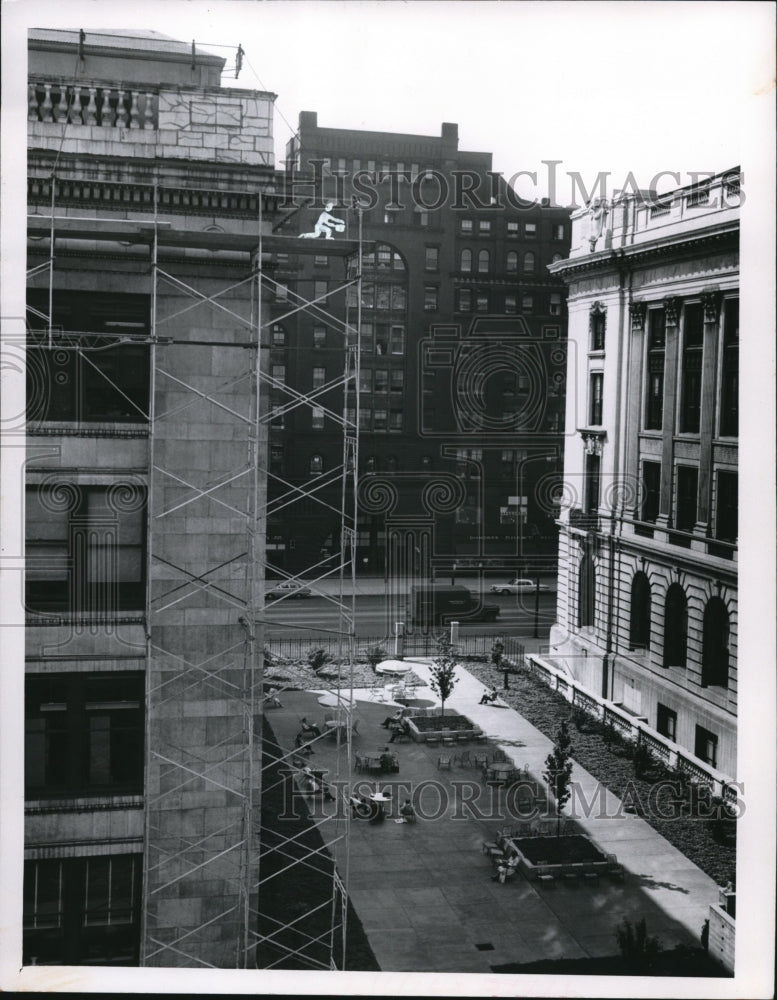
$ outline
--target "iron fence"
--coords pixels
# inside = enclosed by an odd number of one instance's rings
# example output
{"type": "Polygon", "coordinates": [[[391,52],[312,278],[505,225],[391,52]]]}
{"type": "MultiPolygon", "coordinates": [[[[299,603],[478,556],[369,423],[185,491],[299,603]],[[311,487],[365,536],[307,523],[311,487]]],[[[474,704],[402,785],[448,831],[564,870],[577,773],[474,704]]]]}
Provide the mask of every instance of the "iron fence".
{"type": "MultiPolygon", "coordinates": [[[[339,637],[327,634],[321,635],[291,636],[266,640],[264,648],[270,657],[288,660],[306,660],[310,651],[322,649],[334,659],[346,658],[348,654],[348,642],[339,637]]],[[[458,655],[464,657],[481,657],[489,661],[496,637],[489,635],[460,635],[455,647],[458,655]]],[[[358,661],[367,662],[369,652],[378,647],[384,651],[381,660],[394,657],[394,639],[383,636],[368,636],[355,639],[355,654],[358,661]]],[[[433,657],[437,652],[437,636],[430,634],[413,634],[404,638],[403,655],[433,657]]],[[[522,666],[524,662],[524,646],[514,638],[500,637],[506,656],[518,666],[522,666]]]]}

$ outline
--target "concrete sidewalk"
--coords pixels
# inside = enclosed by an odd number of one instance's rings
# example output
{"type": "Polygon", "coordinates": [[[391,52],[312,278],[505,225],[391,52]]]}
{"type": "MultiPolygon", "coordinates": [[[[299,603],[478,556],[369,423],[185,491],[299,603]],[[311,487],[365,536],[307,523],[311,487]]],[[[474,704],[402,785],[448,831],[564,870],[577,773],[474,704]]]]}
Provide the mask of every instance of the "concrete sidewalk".
{"type": "MultiPolygon", "coordinates": [[[[346,771],[344,750],[324,736],[315,745],[314,765],[329,769],[330,778],[393,790],[394,811],[411,790],[420,795],[424,811],[414,826],[389,820],[379,826],[352,819],[347,839],[332,804],[315,804],[314,815],[343,875],[348,877],[349,894],[383,971],[439,971],[482,974],[503,963],[617,954],[615,929],[622,919],[646,919],[648,932],[658,936],[667,950],[678,944],[696,946],[709,903],[717,901],[716,884],[637,816],[619,813],[617,798],[601,789],[604,816],[577,817],[573,824],[604,850],[615,852],[628,871],[623,884],[602,878],[595,884],[545,886],[517,877],[502,885],[491,881],[491,865],[480,849],[483,840],[492,840],[497,830],[516,821],[504,789],[483,785],[479,771],[458,762],[451,770],[439,770],[440,748],[407,742],[392,745],[400,759],[400,774],[378,777],[346,771]]],[[[485,687],[461,666],[453,696],[446,702],[468,716],[521,767],[527,764],[533,779],[539,779],[552,743],[512,709],[478,704],[485,687]]],[[[282,746],[291,748],[301,714],[323,725],[322,692],[288,691],[281,696],[285,707],[266,716],[282,746]]],[[[374,750],[387,742],[381,722],[394,711],[391,702],[376,702],[374,692],[354,691],[358,735],[353,738],[353,754],[374,750]]],[[[601,791],[595,779],[576,764],[573,777],[587,801],[601,791]]],[[[410,658],[416,675],[428,683],[430,660],[410,658]]],[[[433,692],[421,687],[417,696],[434,702],[433,692]]]]}

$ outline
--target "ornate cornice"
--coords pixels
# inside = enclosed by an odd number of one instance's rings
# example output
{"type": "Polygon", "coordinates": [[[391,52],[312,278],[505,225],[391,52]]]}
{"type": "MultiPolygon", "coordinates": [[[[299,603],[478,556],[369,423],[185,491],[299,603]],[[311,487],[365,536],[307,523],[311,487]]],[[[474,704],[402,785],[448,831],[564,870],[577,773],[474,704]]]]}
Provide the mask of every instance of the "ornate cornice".
{"type": "Polygon", "coordinates": [[[637,302],[632,302],[629,307],[631,318],[632,331],[641,333],[644,329],[644,324],[646,312],[646,303],[642,301],[637,302]]]}

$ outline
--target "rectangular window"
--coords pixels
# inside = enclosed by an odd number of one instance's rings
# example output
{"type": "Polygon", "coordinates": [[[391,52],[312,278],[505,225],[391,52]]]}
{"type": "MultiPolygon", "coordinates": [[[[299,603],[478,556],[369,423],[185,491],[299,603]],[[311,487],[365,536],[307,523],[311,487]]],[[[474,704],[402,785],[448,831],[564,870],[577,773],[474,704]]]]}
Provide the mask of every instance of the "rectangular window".
{"type": "Polygon", "coordinates": [[[425,210],[421,209],[416,209],[414,216],[416,220],[417,225],[421,227],[429,227],[429,212],[425,210]]]}
{"type": "Polygon", "coordinates": [[[600,372],[591,374],[590,379],[590,389],[589,424],[592,426],[601,426],[602,420],[603,373],[600,372]]]}
{"type": "Polygon", "coordinates": [[[593,454],[585,456],[585,513],[594,515],[598,512],[600,497],[600,456],[593,454]]]}
{"type": "Polygon", "coordinates": [[[376,325],[375,344],[375,353],[380,356],[387,356],[389,349],[389,327],[384,323],[376,325]]]}
{"type": "Polygon", "coordinates": [[[649,318],[648,353],[647,361],[648,369],[645,423],[645,428],[651,430],[662,430],[663,413],[665,345],[665,317],[663,309],[650,310],[649,318]]]}
{"type": "Polygon", "coordinates": [[[476,297],[476,311],[481,312],[487,312],[489,308],[489,298],[487,293],[479,293],[476,297]]]}
{"type": "MultiPolygon", "coordinates": [[[[698,487],[698,468],[679,465],[676,470],[676,508],[675,527],[680,531],[689,533],[693,531],[697,517],[698,487]]],[[[670,542],[686,547],[690,547],[690,538],[670,534],[670,542]]]]}
{"type": "Polygon", "coordinates": [[[320,299],[325,298],[328,292],[328,283],[324,280],[314,280],[314,299],[320,299]]]}
{"type": "Polygon", "coordinates": [[[737,437],[738,433],[738,393],[739,371],[739,299],[728,299],[724,301],[723,316],[723,341],[721,365],[720,432],[721,436],[737,437]]]}
{"type": "Polygon", "coordinates": [[[369,407],[361,406],[359,412],[359,426],[361,430],[370,431],[372,427],[372,409],[369,407]]]}
{"type": "Polygon", "coordinates": [[[478,227],[480,236],[487,236],[491,234],[491,221],[487,220],[480,220],[478,227]]]}
{"type": "Polygon", "coordinates": [[[719,470],[717,474],[715,537],[720,540],[735,543],[738,537],[738,474],[734,472],[719,470]]]}
{"type": "Polygon", "coordinates": [[[31,420],[56,421],[140,423],[148,421],[150,373],[149,348],[145,343],[118,343],[119,336],[146,338],[150,328],[150,304],[148,296],[131,294],[106,294],[54,291],[51,322],[53,346],[49,350],[46,317],[48,310],[48,293],[40,289],[28,291],[27,413],[31,420]],[[75,333],[66,345],[61,343],[60,331],[75,333]]]}
{"type": "Polygon", "coordinates": [[[662,735],[673,741],[676,741],[676,735],[677,713],[659,702],[657,705],[657,713],[656,730],[662,735]]]}
{"type": "Polygon", "coordinates": [[[377,369],[374,373],[374,392],[381,394],[388,392],[388,370],[384,369],[377,369]]]}
{"type": "Polygon", "coordinates": [[[391,286],[384,284],[378,284],[376,288],[376,308],[382,311],[386,311],[390,309],[390,300],[391,286]]]}
{"type": "Polygon", "coordinates": [[[314,266],[323,267],[329,266],[327,265],[329,260],[327,255],[318,254],[314,256],[314,266]]]}
{"type": "Polygon", "coordinates": [[[314,366],[312,370],[312,384],[313,388],[322,387],[326,382],[326,368],[321,366],[314,366]]]}
{"type": "Polygon", "coordinates": [[[280,404],[273,404],[271,407],[271,427],[277,430],[285,428],[285,412],[280,404]]]}
{"type": "Polygon", "coordinates": [[[392,368],[390,375],[390,391],[394,394],[402,394],[404,391],[404,370],[397,368],[392,368]]]}
{"type": "Polygon", "coordinates": [[[525,313],[529,313],[533,312],[534,306],[534,299],[533,295],[527,294],[522,295],[522,311],[525,313]]]}
{"type": "Polygon", "coordinates": [[[390,418],[389,429],[393,432],[400,432],[403,428],[403,412],[400,410],[392,410],[390,413],[390,418]]]}
{"type": "Polygon", "coordinates": [[[505,314],[517,314],[517,296],[514,294],[505,294],[505,314]]]}
{"type": "Polygon", "coordinates": [[[517,238],[519,235],[519,223],[514,221],[508,221],[506,229],[507,236],[513,238],[517,238]]]}
{"type": "Polygon", "coordinates": [[[705,762],[714,768],[717,768],[718,742],[718,737],[713,733],[701,726],[696,725],[695,730],[695,736],[694,753],[696,757],[705,762]]]}
{"type": "Polygon", "coordinates": [[[371,393],[372,389],[372,370],[361,366],[359,377],[359,392],[371,393]]]}
{"type": "Polygon", "coordinates": [[[282,364],[275,364],[271,366],[271,377],[278,382],[285,384],[286,374],[286,366],[282,364]]]}
{"type": "Polygon", "coordinates": [[[126,484],[127,499],[124,503],[121,482],[112,488],[63,483],[47,488],[29,487],[26,494],[26,607],[34,611],[100,612],[108,615],[121,611],[141,611],[145,603],[145,488],[126,484]],[[116,500],[121,492],[122,504],[116,500]]]}
{"type": "Polygon", "coordinates": [[[275,297],[277,301],[286,301],[288,298],[288,286],[282,283],[276,284],[275,293],[275,297]]]}
{"type": "Polygon", "coordinates": [[[458,294],[458,310],[464,312],[470,312],[472,308],[472,297],[470,289],[459,289],[458,294]]]}
{"type": "Polygon", "coordinates": [[[703,340],[703,312],[701,303],[692,303],[685,306],[683,313],[683,345],[681,387],[680,432],[698,434],[700,426],[701,391],[703,340]]]}
{"type": "Polygon", "coordinates": [[[462,235],[472,235],[474,227],[472,219],[460,219],[460,231],[462,235]]]}
{"type": "Polygon", "coordinates": [[[562,296],[558,293],[550,293],[550,302],[549,309],[550,315],[557,316],[561,315],[562,309],[562,296]]]}
{"type": "Polygon", "coordinates": [[[524,230],[524,234],[527,239],[532,239],[536,238],[537,232],[537,227],[536,223],[525,223],[524,230]]]}
{"type": "Polygon", "coordinates": [[[391,311],[404,311],[406,308],[406,288],[402,285],[390,285],[391,293],[391,311]]]}
{"type": "Polygon", "coordinates": [[[390,329],[390,353],[395,356],[403,356],[405,352],[405,330],[404,326],[398,325],[392,325],[390,329]]]}
{"type": "Polygon", "coordinates": [[[106,674],[61,674],[27,675],[25,687],[25,792],[28,798],[69,795],[126,794],[141,793],[143,789],[144,676],[139,672],[106,674]]]}
{"type": "Polygon", "coordinates": [[[276,474],[282,474],[284,466],[284,448],[281,446],[270,446],[270,470],[276,474]]]}
{"type": "Polygon", "coordinates": [[[563,224],[556,224],[553,228],[553,238],[556,240],[564,240],[565,236],[565,228],[563,224]]]}
{"type": "Polygon", "coordinates": [[[424,311],[438,311],[438,290],[436,286],[425,286],[424,291],[424,311]]]}
{"type": "Polygon", "coordinates": [[[425,249],[425,269],[428,271],[437,271],[439,268],[439,248],[427,246],[425,249]]]}
{"type": "Polygon", "coordinates": [[[644,461],[642,465],[641,519],[646,522],[656,523],[659,511],[661,463],[657,462],[644,461]]]}
{"type": "Polygon", "coordinates": [[[605,350],[606,313],[602,312],[596,312],[591,314],[591,352],[601,352],[605,350]]]}
{"type": "Polygon", "coordinates": [[[313,407],[311,411],[311,425],[313,430],[319,430],[324,428],[325,412],[323,408],[319,407],[313,407]]]}
{"type": "Polygon", "coordinates": [[[25,861],[24,866],[23,964],[112,965],[135,965],[139,964],[142,854],[129,854],[25,861]]]}
{"type": "Polygon", "coordinates": [[[374,411],[373,426],[374,431],[379,432],[385,432],[388,428],[388,412],[384,409],[377,409],[374,411]]]}
{"type": "Polygon", "coordinates": [[[317,349],[322,348],[326,346],[326,326],[313,326],[313,347],[317,349]]]}
{"type": "Polygon", "coordinates": [[[286,335],[285,330],[280,324],[273,324],[272,329],[272,347],[285,347],[286,341],[286,335]]]}

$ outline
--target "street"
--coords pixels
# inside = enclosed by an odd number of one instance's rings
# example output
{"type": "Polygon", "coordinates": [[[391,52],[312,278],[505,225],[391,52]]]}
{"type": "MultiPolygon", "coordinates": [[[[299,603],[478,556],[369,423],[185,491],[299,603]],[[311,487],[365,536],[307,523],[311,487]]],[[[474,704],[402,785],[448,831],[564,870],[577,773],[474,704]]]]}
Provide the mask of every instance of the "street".
{"type": "MultiPolygon", "coordinates": [[[[321,596],[315,596],[305,599],[284,599],[267,607],[265,622],[265,639],[287,637],[301,627],[308,629],[337,630],[341,613],[334,599],[321,596]]],[[[500,615],[496,622],[482,623],[462,623],[462,629],[484,635],[508,635],[529,637],[534,634],[535,594],[504,595],[485,594],[484,602],[500,606],[500,615]]],[[[393,623],[387,621],[387,604],[385,596],[380,594],[358,594],[356,600],[356,631],[358,636],[365,637],[393,633],[393,623]]],[[[539,631],[546,634],[555,619],[556,593],[542,591],[539,596],[539,631]]],[[[400,614],[397,620],[404,620],[404,614],[400,614]]]]}

